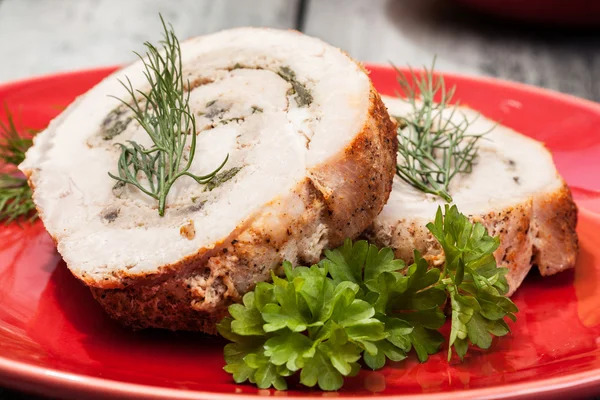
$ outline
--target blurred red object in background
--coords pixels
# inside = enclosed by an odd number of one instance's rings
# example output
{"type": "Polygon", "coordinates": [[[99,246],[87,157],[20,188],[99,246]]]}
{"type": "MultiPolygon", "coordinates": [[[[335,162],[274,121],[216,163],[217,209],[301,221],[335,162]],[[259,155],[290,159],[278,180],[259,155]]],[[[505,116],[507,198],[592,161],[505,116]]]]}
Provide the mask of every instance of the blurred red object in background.
{"type": "Polygon", "coordinates": [[[600,0],[453,0],[456,2],[489,14],[521,21],[559,25],[594,27],[600,27],[600,0]]]}

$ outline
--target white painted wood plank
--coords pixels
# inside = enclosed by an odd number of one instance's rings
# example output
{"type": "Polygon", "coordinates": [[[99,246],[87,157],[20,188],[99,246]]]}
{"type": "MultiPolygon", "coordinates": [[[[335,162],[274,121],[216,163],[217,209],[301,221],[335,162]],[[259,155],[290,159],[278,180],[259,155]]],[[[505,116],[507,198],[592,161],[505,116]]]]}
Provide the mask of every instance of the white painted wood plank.
{"type": "Polygon", "coordinates": [[[68,0],[4,0],[0,5],[0,82],[46,73],[129,62],[134,59],[133,50],[142,51],[142,43],[147,40],[155,41],[160,37],[161,29],[158,13],[172,23],[180,39],[237,26],[267,26],[281,28],[293,28],[296,23],[298,0],[68,0]]]}
{"type": "Polygon", "coordinates": [[[435,54],[438,58],[437,67],[443,71],[496,76],[550,88],[600,101],[600,35],[596,33],[577,33],[551,28],[545,30],[519,27],[485,17],[465,12],[445,0],[309,0],[305,23],[305,32],[323,39],[346,50],[354,57],[362,61],[385,63],[391,61],[399,65],[410,64],[414,66],[430,65],[435,54]]]}

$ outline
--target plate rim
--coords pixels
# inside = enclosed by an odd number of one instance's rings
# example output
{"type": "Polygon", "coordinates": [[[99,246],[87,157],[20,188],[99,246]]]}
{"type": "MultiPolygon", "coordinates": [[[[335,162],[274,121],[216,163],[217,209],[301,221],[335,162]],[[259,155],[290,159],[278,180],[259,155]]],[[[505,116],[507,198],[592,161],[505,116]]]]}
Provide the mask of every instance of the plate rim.
{"type": "MultiPolygon", "coordinates": [[[[0,382],[11,387],[47,395],[41,388],[49,388],[71,398],[78,398],[77,395],[86,394],[86,395],[101,394],[103,398],[109,396],[127,399],[156,399],[193,400],[253,399],[264,397],[260,394],[218,393],[195,390],[179,389],[145,385],[64,372],[12,360],[0,356],[0,382]],[[64,392],[68,387],[69,393],[64,392]],[[14,380],[8,380],[12,376],[14,380]]],[[[600,368],[566,376],[506,385],[496,385],[484,388],[459,390],[443,392],[402,395],[380,395],[376,398],[371,395],[351,397],[356,400],[389,399],[418,400],[428,400],[439,399],[441,394],[448,400],[458,400],[478,398],[495,399],[539,399],[542,394],[556,396],[575,393],[570,392],[577,389],[580,396],[600,387],[600,368]]],[[[289,396],[295,400],[314,400],[317,396],[289,396]]]]}
{"type": "MultiPolygon", "coordinates": [[[[82,394],[134,398],[163,399],[168,398],[185,400],[202,398],[207,400],[242,399],[263,397],[259,394],[239,393],[219,393],[146,385],[96,377],[89,375],[62,371],[4,357],[0,353],[0,382],[8,387],[48,395],[48,390],[75,398],[82,394]]],[[[600,390],[600,367],[591,370],[558,377],[540,379],[532,381],[492,386],[474,389],[462,389],[443,392],[401,395],[379,395],[381,399],[400,398],[410,400],[426,400],[437,399],[443,393],[444,399],[457,400],[484,397],[490,399],[537,398],[541,395],[557,396],[567,394],[587,394],[594,390],[600,390]]],[[[488,85],[501,86],[552,98],[600,114],[600,103],[557,91],[512,81],[486,76],[467,75],[437,71],[441,75],[454,79],[465,80],[488,85]]],[[[104,73],[108,75],[121,67],[115,65],[65,71],[0,83],[0,93],[22,87],[71,76],[104,73]]],[[[368,72],[390,70],[390,65],[374,63],[363,63],[368,72]]],[[[314,400],[315,396],[293,396],[294,400],[314,400]]],[[[372,395],[352,397],[357,400],[366,400],[373,399],[372,395]]]]}

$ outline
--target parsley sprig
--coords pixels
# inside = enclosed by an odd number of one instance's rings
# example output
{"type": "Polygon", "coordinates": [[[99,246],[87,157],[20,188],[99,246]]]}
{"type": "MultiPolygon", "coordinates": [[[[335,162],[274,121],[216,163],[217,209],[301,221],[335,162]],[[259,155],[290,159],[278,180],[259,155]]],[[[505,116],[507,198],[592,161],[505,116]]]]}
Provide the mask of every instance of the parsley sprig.
{"type": "Polygon", "coordinates": [[[443,213],[439,208],[434,222],[428,228],[444,250],[446,261],[441,269],[431,268],[416,250],[413,264],[407,267],[403,261],[395,258],[390,248],[381,249],[364,241],[346,240],[343,246],[325,253],[325,257],[320,263],[309,267],[293,267],[288,261],[283,264],[284,279],[272,274],[273,283],[259,282],[254,291],[246,294],[242,304],[235,304],[229,307],[230,315],[217,326],[220,334],[232,342],[225,346],[226,371],[232,374],[237,383],[248,381],[262,388],[287,389],[286,377],[299,372],[300,384],[311,387],[317,385],[323,390],[337,390],[343,385],[344,377],[358,374],[361,359],[371,369],[380,369],[387,360],[400,361],[413,349],[421,363],[440,350],[445,338],[439,331],[447,319],[442,309],[450,298],[452,326],[448,346],[450,360],[452,347],[462,359],[471,345],[486,349],[491,345],[492,336],[502,336],[510,332],[504,317],[515,319],[516,306],[505,296],[508,288],[505,276],[506,268],[497,268],[492,252],[498,247],[498,239],[489,236],[481,223],[473,224],[454,207],[446,206],[443,213]]]}
{"type": "Polygon", "coordinates": [[[451,328],[448,353],[448,360],[450,360],[453,347],[462,360],[466,353],[469,342],[483,349],[490,348],[493,336],[503,336],[511,331],[505,320],[505,316],[516,322],[515,314],[518,310],[514,303],[504,295],[508,292],[508,285],[505,276],[508,268],[497,268],[493,253],[499,245],[499,238],[489,236],[484,226],[479,223],[472,224],[465,215],[460,214],[456,206],[450,207],[445,205],[445,215],[438,209],[434,223],[429,223],[427,227],[442,246],[446,258],[441,283],[449,294],[451,306],[451,328]]]}

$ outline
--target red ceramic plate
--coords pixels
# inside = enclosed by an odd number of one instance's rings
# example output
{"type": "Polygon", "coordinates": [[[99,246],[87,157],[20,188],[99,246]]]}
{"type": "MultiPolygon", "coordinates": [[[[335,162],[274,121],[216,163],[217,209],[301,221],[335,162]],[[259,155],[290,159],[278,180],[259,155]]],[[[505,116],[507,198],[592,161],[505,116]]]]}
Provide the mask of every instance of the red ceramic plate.
{"type": "MultiPolygon", "coordinates": [[[[348,381],[338,393],[326,393],[294,387],[286,392],[259,390],[249,385],[236,385],[223,370],[222,339],[197,334],[154,331],[130,332],[108,318],[89,293],[68,271],[40,222],[23,228],[14,225],[0,228],[0,384],[53,396],[83,398],[98,396],[194,399],[226,399],[264,395],[296,397],[384,397],[461,399],[476,397],[495,398],[555,396],[565,398],[600,392],[600,126],[600,105],[559,94],[512,83],[447,75],[448,84],[457,84],[457,97],[484,114],[545,143],[553,152],[558,168],[572,188],[580,208],[579,231],[581,252],[576,270],[545,278],[532,274],[513,298],[521,311],[510,335],[496,340],[488,352],[471,352],[463,363],[446,363],[444,354],[435,355],[428,363],[419,364],[413,355],[403,362],[389,364],[379,372],[364,371],[348,381]]],[[[84,92],[114,69],[100,69],[29,80],[0,87],[0,99],[19,115],[21,127],[42,128],[78,95],[84,92]]],[[[393,94],[395,89],[394,72],[387,68],[371,66],[373,83],[382,93],[393,94]]]]}

